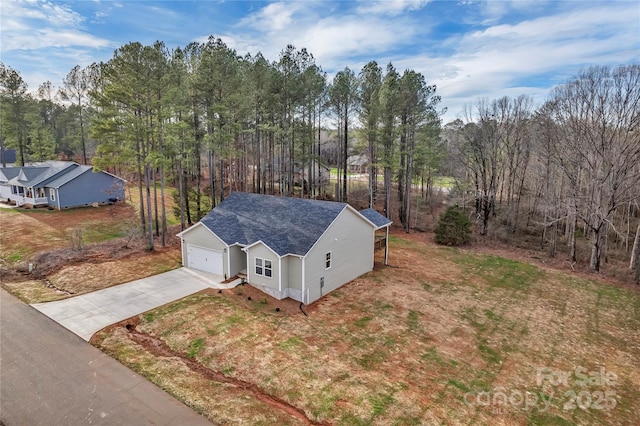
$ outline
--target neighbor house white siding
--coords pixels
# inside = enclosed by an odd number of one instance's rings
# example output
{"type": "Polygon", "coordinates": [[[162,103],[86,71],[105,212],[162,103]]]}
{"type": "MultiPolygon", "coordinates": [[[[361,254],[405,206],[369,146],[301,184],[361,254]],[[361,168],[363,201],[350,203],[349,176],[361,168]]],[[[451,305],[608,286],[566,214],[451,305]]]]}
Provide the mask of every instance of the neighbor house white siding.
{"type": "Polygon", "coordinates": [[[305,258],[305,288],[304,303],[310,303],[365,273],[373,270],[374,262],[374,235],[373,226],[360,215],[346,206],[310,251],[305,258]],[[331,267],[326,269],[326,256],[327,252],[331,252],[331,267]],[[325,281],[322,289],[320,284],[322,277],[325,281]]]}

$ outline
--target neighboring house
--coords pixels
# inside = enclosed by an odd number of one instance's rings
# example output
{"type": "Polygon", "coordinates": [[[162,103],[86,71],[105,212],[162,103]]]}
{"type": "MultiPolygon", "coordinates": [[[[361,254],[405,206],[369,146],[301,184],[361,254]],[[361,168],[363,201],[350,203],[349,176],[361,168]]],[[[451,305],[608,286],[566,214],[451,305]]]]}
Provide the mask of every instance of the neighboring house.
{"type": "MultiPolygon", "coordinates": [[[[302,181],[307,189],[311,179],[309,175],[309,171],[310,169],[314,180],[320,186],[328,184],[330,180],[330,168],[327,166],[313,159],[310,163],[306,163],[303,168],[297,161],[293,166],[293,170],[294,186],[301,186],[302,181]]],[[[275,181],[279,181],[281,177],[286,180],[288,176],[289,164],[288,160],[285,159],[281,167],[279,158],[274,158],[273,165],[273,175],[275,181]],[[282,177],[279,173],[282,172],[282,177]]],[[[264,178],[266,179],[272,168],[272,164],[266,164],[264,171],[264,178]]]]}
{"type": "Polygon", "coordinates": [[[347,167],[349,172],[356,173],[367,173],[367,167],[369,163],[368,157],[365,153],[360,155],[352,155],[347,158],[347,167]]]}
{"type": "Polygon", "coordinates": [[[7,149],[2,147],[2,141],[0,141],[0,164],[4,165],[8,164],[12,164],[16,162],[16,153],[15,149],[7,149]]]}
{"type": "Polygon", "coordinates": [[[359,212],[347,204],[343,203],[235,192],[223,201],[198,223],[179,234],[182,244],[182,261],[184,266],[213,273],[227,278],[242,274],[246,275],[247,282],[279,300],[288,297],[307,304],[314,301],[363,274],[372,270],[374,266],[374,248],[381,237],[376,237],[376,231],[385,231],[384,245],[387,249],[388,231],[391,221],[374,210],[369,209],[359,212]]]}
{"type": "Polygon", "coordinates": [[[18,206],[40,207],[40,206],[58,209],[95,204],[109,203],[124,199],[124,180],[107,172],[94,172],[92,166],[80,165],[74,162],[64,161],[47,161],[39,163],[34,163],[21,167],[12,167],[0,168],[0,198],[9,202],[13,202],[18,206]]]}

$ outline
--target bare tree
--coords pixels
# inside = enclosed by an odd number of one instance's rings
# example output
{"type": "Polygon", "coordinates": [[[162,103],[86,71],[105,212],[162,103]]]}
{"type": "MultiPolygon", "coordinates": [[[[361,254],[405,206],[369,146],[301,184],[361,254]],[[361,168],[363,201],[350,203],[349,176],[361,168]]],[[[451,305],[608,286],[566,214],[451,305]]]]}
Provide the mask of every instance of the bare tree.
{"type": "Polygon", "coordinates": [[[591,247],[590,269],[600,271],[605,233],[609,225],[615,230],[613,218],[617,208],[639,197],[640,176],[637,165],[640,161],[640,137],[637,129],[640,122],[640,65],[628,65],[611,70],[607,67],[592,67],[578,74],[576,78],[556,88],[552,94],[550,108],[551,116],[558,126],[556,159],[571,183],[574,213],[584,224],[591,237],[591,247]]]}

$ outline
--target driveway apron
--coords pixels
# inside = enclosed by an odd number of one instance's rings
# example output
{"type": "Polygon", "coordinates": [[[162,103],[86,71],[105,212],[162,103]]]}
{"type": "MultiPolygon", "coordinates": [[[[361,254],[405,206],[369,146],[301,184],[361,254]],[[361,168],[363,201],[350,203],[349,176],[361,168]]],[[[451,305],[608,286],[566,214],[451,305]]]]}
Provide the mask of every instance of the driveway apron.
{"type": "Polygon", "coordinates": [[[124,284],[58,301],[32,304],[34,308],[60,324],[86,341],[96,332],[107,326],[190,295],[207,288],[227,288],[234,284],[220,285],[223,278],[211,274],[201,273],[185,268],[180,268],[165,273],[124,284]]]}

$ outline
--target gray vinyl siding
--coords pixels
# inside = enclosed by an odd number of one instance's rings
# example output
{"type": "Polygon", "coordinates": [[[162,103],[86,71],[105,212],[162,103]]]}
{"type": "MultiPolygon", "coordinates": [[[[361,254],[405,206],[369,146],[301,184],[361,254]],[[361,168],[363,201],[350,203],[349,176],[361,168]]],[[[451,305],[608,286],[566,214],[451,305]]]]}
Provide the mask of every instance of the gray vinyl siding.
{"type": "Polygon", "coordinates": [[[374,263],[374,227],[352,210],[345,208],[327,230],[310,251],[305,258],[305,288],[309,295],[306,303],[311,303],[329,292],[372,270],[374,263]],[[325,269],[325,256],[327,252],[331,252],[331,269],[325,269]],[[320,288],[320,277],[324,277],[325,288],[320,288]]]}
{"type": "MultiPolygon", "coordinates": [[[[249,283],[267,287],[277,290],[279,289],[279,277],[280,275],[278,257],[274,252],[261,243],[259,243],[248,249],[248,254],[247,258],[248,264],[247,266],[248,278],[249,283]],[[255,257],[270,260],[272,264],[272,277],[266,277],[262,275],[257,275],[255,272],[255,257]]],[[[287,287],[283,284],[283,289],[287,287]]]]}
{"type": "Polygon", "coordinates": [[[230,264],[231,268],[229,272],[228,277],[232,277],[238,274],[242,270],[247,268],[246,260],[247,256],[245,252],[238,246],[230,246],[228,250],[228,254],[230,258],[230,264]]]}
{"type": "Polygon", "coordinates": [[[202,225],[195,225],[186,231],[182,235],[183,242],[182,247],[182,252],[183,266],[188,265],[187,245],[190,244],[199,247],[223,252],[223,272],[229,278],[228,269],[227,254],[223,251],[226,247],[225,243],[209,230],[202,225]]]}
{"type": "MultiPolygon", "coordinates": [[[[114,183],[117,179],[105,173],[96,173],[88,171],[71,180],[57,189],[57,198],[54,202],[49,198],[49,206],[64,208],[87,205],[94,203],[108,203],[111,198],[124,199],[124,191],[119,189],[117,193],[114,193],[114,183]]],[[[49,197],[49,188],[47,186],[47,197],[49,197]]]]}
{"type": "MultiPolygon", "coordinates": [[[[288,259],[288,287],[293,289],[302,290],[302,261],[300,257],[294,256],[288,256],[284,259],[288,259]]],[[[284,285],[284,279],[283,281],[283,287],[284,285]]]]}

